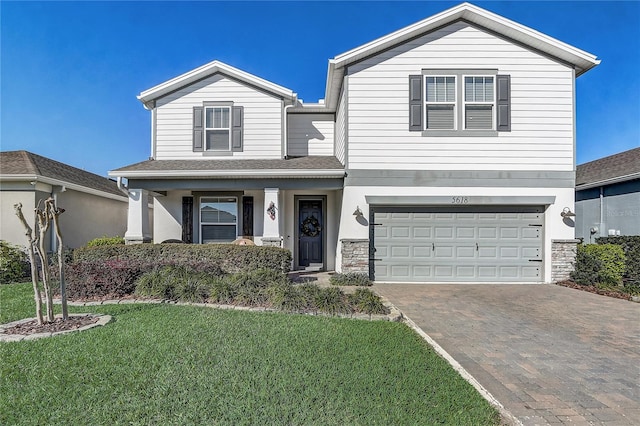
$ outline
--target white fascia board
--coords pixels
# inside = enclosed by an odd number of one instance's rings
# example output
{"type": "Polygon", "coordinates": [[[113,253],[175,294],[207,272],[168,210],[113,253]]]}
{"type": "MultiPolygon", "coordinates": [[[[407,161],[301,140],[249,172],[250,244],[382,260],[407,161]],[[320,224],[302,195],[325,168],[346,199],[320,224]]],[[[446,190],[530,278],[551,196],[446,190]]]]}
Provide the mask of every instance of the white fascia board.
{"type": "Polygon", "coordinates": [[[595,56],[527,27],[468,3],[462,4],[437,14],[337,56],[333,60],[335,67],[340,68],[430,31],[461,19],[472,22],[558,58],[570,63],[579,68],[577,74],[578,75],[601,63],[595,56]]]}
{"type": "Polygon", "coordinates": [[[627,175],[603,180],[584,184],[578,185],[576,187],[576,191],[584,190],[598,187],[610,185],[623,182],[629,181],[637,179],[640,179],[640,172],[634,173],[627,175]]]}
{"type": "Polygon", "coordinates": [[[237,79],[258,87],[287,99],[292,100],[296,100],[296,94],[291,90],[221,62],[216,60],[160,84],[140,93],[137,97],[143,104],[145,104],[171,92],[200,80],[216,73],[226,74],[237,79]]]}
{"type": "Polygon", "coordinates": [[[128,202],[127,197],[123,195],[121,196],[72,183],[38,175],[0,175],[0,181],[31,181],[39,182],[55,186],[65,187],[65,188],[101,197],[115,200],[123,202],[128,202]]]}
{"type": "Polygon", "coordinates": [[[142,179],[169,178],[232,178],[236,177],[255,178],[285,177],[300,178],[332,178],[345,176],[345,170],[290,170],[266,169],[264,170],[180,170],[158,171],[113,171],[109,172],[110,176],[142,179]]]}

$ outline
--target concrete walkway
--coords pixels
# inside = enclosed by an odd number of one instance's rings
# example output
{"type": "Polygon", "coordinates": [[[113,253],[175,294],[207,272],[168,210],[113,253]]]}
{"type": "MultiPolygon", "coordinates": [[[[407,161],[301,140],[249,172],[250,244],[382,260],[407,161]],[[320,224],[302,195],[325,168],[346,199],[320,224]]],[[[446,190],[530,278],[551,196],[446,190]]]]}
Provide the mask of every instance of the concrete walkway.
{"type": "Polygon", "coordinates": [[[386,284],[373,287],[397,307],[450,355],[524,425],[570,424],[575,425],[640,425],[640,304],[598,295],[554,285],[442,285],[386,284]]]}

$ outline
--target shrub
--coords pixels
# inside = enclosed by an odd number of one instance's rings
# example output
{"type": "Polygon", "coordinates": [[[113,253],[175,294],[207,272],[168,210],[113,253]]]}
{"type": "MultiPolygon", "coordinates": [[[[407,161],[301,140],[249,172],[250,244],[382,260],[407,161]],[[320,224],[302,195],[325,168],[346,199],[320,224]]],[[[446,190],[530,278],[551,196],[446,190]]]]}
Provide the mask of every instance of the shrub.
{"type": "Polygon", "coordinates": [[[209,301],[212,303],[228,304],[232,303],[236,295],[235,290],[231,284],[228,280],[222,277],[213,277],[208,281],[208,285],[209,301]]]}
{"type": "Polygon", "coordinates": [[[289,312],[304,312],[308,310],[309,306],[308,300],[306,296],[300,288],[294,286],[290,283],[277,283],[268,288],[268,296],[270,305],[274,308],[289,312]]]}
{"type": "Polygon", "coordinates": [[[625,286],[636,291],[640,291],[640,236],[614,236],[610,237],[603,237],[595,239],[597,244],[615,244],[621,246],[626,257],[625,274],[624,272],[623,281],[625,286]]]}
{"type": "Polygon", "coordinates": [[[4,240],[0,240],[0,283],[8,283],[21,281],[28,277],[30,272],[30,266],[26,254],[21,247],[16,246],[4,240]]]}
{"type": "Polygon", "coordinates": [[[117,236],[111,237],[104,236],[102,237],[96,238],[90,241],[86,245],[86,247],[94,247],[112,245],[124,245],[126,240],[122,237],[117,236]]]}
{"type": "Polygon", "coordinates": [[[330,284],[338,286],[371,286],[372,284],[367,273],[357,273],[353,272],[351,273],[339,273],[335,274],[330,277],[330,284]]]}
{"type": "Polygon", "coordinates": [[[66,266],[65,278],[67,294],[70,299],[95,298],[118,298],[132,294],[135,288],[136,281],[146,270],[150,269],[148,264],[126,260],[109,260],[105,261],[82,261],[72,263],[66,266]]]}
{"type": "Polygon", "coordinates": [[[574,274],[572,276],[576,282],[583,285],[594,284],[602,286],[617,286],[622,285],[622,277],[624,273],[625,265],[625,257],[624,252],[621,247],[613,244],[589,244],[578,246],[578,249],[574,274]]]}
{"type": "Polygon", "coordinates": [[[387,309],[382,302],[381,298],[371,290],[367,289],[356,289],[356,291],[349,296],[350,303],[356,311],[371,315],[374,314],[387,314],[387,309]]]}
{"type": "Polygon", "coordinates": [[[342,314],[347,314],[352,312],[351,308],[344,293],[340,289],[333,287],[319,289],[314,301],[316,306],[319,311],[331,314],[331,315],[342,314]]]}
{"type": "Polygon", "coordinates": [[[204,245],[186,244],[139,244],[137,245],[111,245],[79,248],[74,251],[74,260],[78,261],[115,259],[145,262],[152,260],[158,263],[170,263],[180,265],[203,262],[214,265],[225,273],[248,272],[260,269],[268,269],[285,273],[289,272],[292,258],[289,250],[274,247],[256,246],[243,246],[227,244],[208,244],[204,245]]]}

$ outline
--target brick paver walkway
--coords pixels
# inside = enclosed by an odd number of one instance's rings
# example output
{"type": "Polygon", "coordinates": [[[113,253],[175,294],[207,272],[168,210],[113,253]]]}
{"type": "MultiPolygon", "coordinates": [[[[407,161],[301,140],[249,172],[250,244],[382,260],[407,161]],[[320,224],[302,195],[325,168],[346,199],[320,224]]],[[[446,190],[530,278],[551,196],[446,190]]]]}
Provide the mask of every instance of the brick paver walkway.
{"type": "Polygon", "coordinates": [[[402,311],[456,360],[509,411],[525,425],[569,424],[574,425],[640,425],[640,304],[606,297],[554,285],[442,285],[386,284],[374,286],[376,290],[402,311]]]}

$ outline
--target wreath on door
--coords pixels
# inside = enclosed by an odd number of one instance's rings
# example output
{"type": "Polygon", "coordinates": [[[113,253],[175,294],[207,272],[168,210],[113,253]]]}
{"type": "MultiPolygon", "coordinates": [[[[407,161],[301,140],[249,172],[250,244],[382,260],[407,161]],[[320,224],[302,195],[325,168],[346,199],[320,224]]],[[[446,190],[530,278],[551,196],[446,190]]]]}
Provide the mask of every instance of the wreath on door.
{"type": "Polygon", "coordinates": [[[308,237],[313,237],[318,236],[322,229],[320,223],[316,217],[312,215],[308,217],[302,222],[301,226],[301,230],[302,234],[308,237]]]}

